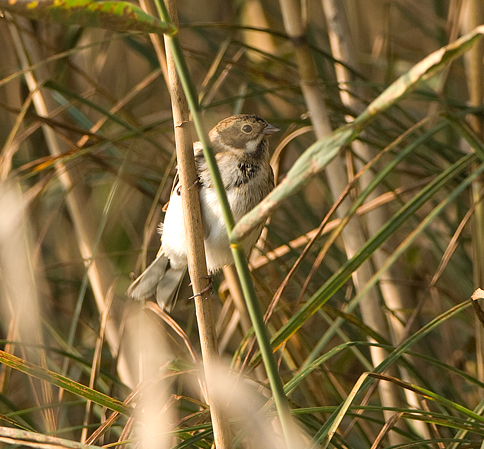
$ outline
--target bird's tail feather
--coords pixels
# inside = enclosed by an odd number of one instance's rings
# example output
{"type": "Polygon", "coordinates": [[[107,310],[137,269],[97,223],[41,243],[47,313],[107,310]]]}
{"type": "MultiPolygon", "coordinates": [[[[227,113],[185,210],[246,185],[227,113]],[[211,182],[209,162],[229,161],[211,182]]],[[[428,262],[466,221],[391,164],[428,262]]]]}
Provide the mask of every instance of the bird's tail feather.
{"type": "Polygon", "coordinates": [[[181,285],[187,270],[185,266],[184,268],[178,269],[169,268],[165,273],[164,277],[158,284],[156,288],[156,298],[160,307],[169,313],[175,305],[181,285]]]}
{"type": "Polygon", "coordinates": [[[168,258],[160,253],[151,264],[146,269],[129,287],[127,291],[127,295],[132,298],[139,300],[146,299],[155,296],[160,307],[168,312],[170,312],[176,302],[183,278],[188,268],[174,269],[170,267],[168,258]]]}
{"type": "Polygon", "coordinates": [[[164,277],[168,264],[168,258],[160,253],[155,259],[146,269],[129,287],[127,291],[128,296],[138,300],[149,298],[155,294],[159,281],[164,277]]]}

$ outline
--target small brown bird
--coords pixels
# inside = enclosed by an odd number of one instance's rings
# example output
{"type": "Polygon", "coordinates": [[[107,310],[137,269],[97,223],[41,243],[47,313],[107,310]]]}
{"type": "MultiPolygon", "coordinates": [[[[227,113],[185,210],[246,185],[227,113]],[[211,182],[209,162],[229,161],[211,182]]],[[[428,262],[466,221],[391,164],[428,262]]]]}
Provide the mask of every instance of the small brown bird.
{"type": "MultiPolygon", "coordinates": [[[[274,176],[269,161],[269,137],[280,129],[255,115],[243,114],[222,119],[210,132],[209,136],[235,222],[259,203],[274,188],[274,176]]],[[[128,296],[137,299],[145,299],[155,295],[160,306],[169,312],[175,304],[177,294],[187,268],[187,257],[184,225],[178,177],[176,177],[166,212],[164,223],[160,225],[161,247],[155,260],[131,285],[127,292],[128,296]]],[[[200,187],[200,198],[207,266],[209,272],[213,273],[225,266],[233,263],[230,247],[222,212],[202,150],[200,142],[195,142],[194,151],[200,187]]],[[[247,255],[256,243],[262,230],[262,226],[254,231],[242,242],[247,255]]]]}

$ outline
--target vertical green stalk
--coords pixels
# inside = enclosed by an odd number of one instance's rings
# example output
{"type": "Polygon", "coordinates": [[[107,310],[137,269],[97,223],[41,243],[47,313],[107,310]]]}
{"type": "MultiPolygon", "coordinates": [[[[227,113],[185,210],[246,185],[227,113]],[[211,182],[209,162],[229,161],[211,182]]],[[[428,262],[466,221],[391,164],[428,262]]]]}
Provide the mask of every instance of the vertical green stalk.
{"type": "MultiPolygon", "coordinates": [[[[231,243],[231,249],[239,276],[249,312],[266,369],[284,436],[287,448],[295,448],[295,434],[290,412],[289,404],[285,395],[272,350],[269,337],[266,330],[261,309],[256,296],[245,253],[240,243],[231,243]]],[[[203,122],[197,94],[190,77],[188,69],[177,34],[166,36],[189,106],[196,131],[202,146],[204,155],[212,177],[217,195],[222,207],[223,215],[228,234],[230,235],[235,224],[227,198],[215,157],[210,148],[210,143],[203,122]]],[[[164,2],[160,0],[154,0],[160,17],[164,21],[169,22],[170,18],[164,2]]]]}
{"type": "Polygon", "coordinates": [[[282,382],[279,376],[277,367],[269,337],[265,325],[262,312],[256,296],[254,286],[244,251],[241,246],[232,244],[232,252],[246,302],[248,310],[260,349],[264,365],[268,376],[276,407],[283,431],[287,448],[293,448],[297,447],[297,440],[294,425],[291,417],[289,404],[285,395],[282,382]]]}

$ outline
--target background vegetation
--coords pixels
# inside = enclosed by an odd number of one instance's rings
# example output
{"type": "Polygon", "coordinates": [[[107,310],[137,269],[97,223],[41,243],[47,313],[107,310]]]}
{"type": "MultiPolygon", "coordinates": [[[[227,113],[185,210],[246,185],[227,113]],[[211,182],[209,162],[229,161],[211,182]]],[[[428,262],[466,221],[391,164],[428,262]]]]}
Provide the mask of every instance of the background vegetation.
{"type": "MultiPolygon", "coordinates": [[[[402,0],[278,2],[270,0],[230,2],[182,1],[178,7],[181,43],[207,124],[212,125],[228,115],[252,111],[283,130],[272,138],[274,167],[279,182],[314,141],[317,154],[338,149],[340,144],[319,139],[355,120],[376,97],[388,101],[374,103],[333,161],[323,161],[303,189],[283,188],[288,195],[270,217],[262,239],[250,258],[257,294],[275,350],[279,373],[301,434],[300,446],[482,448],[484,427],[482,391],[484,386],[483,331],[468,297],[484,284],[483,145],[483,48],[479,32],[436,58],[437,71],[432,78],[420,75],[413,65],[483,23],[484,8],[478,0],[420,1],[402,0]],[[379,95],[402,74],[402,84],[379,95]],[[413,91],[413,77],[429,78],[413,91]],[[306,31],[307,47],[297,31],[306,31]]],[[[160,244],[156,229],[163,216],[162,207],[169,197],[175,164],[172,114],[164,63],[146,24],[136,28],[118,11],[92,12],[100,27],[78,27],[79,18],[62,16],[57,24],[55,12],[11,7],[2,2],[7,11],[0,22],[1,41],[5,45],[0,60],[0,249],[1,301],[0,440],[8,445],[80,447],[84,444],[162,447],[210,447],[213,439],[200,365],[194,308],[187,285],[171,318],[151,304],[135,303],[124,296],[132,272],[138,274],[153,258],[160,244]]],[[[215,277],[214,305],[220,354],[224,362],[218,385],[231,425],[234,447],[282,447],[265,374],[247,313],[229,269],[215,277]]]]}

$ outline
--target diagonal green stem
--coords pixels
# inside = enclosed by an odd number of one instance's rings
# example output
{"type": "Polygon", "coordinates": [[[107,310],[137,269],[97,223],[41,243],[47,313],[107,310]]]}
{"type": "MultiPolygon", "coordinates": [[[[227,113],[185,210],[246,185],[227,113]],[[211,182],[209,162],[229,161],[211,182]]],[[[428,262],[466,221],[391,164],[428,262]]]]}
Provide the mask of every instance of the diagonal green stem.
{"type": "MultiPolygon", "coordinates": [[[[295,435],[292,431],[293,425],[291,419],[289,405],[283,389],[283,385],[278,373],[276,362],[272,350],[268,334],[264,324],[263,315],[256,296],[245,253],[240,243],[231,244],[231,249],[239,276],[249,312],[267,373],[286,442],[288,448],[295,447],[294,441],[295,435]]],[[[207,133],[203,124],[197,93],[190,77],[188,69],[177,34],[166,36],[189,106],[196,131],[203,148],[203,152],[212,177],[217,195],[221,205],[226,226],[229,236],[235,224],[214,154],[211,150],[207,133]]],[[[160,0],[154,0],[160,17],[164,21],[170,20],[165,4],[160,0]]]]}

